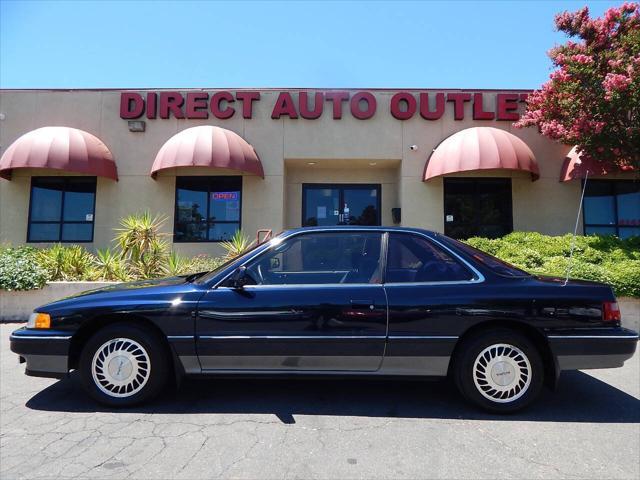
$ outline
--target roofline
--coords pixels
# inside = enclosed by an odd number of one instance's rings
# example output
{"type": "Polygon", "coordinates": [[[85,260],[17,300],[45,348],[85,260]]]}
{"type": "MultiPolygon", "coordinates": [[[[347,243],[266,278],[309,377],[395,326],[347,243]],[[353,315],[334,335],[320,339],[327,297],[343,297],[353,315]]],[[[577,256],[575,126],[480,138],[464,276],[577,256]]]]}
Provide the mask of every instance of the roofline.
{"type": "Polygon", "coordinates": [[[419,88],[415,87],[405,88],[401,88],[387,87],[383,88],[359,87],[191,87],[187,88],[181,87],[125,87],[121,88],[0,88],[0,93],[9,92],[98,92],[139,91],[201,91],[205,90],[224,91],[267,91],[271,92],[288,91],[358,91],[381,92],[396,92],[400,91],[421,92],[430,92],[449,91],[472,92],[533,92],[535,89],[527,88],[522,88],[518,89],[512,88],[475,88],[439,87],[419,88]]]}
{"type": "Polygon", "coordinates": [[[280,235],[288,235],[299,232],[310,231],[340,231],[344,230],[349,231],[400,231],[404,232],[409,231],[425,234],[432,236],[441,236],[441,234],[437,232],[425,229],[414,227],[392,226],[377,226],[355,225],[336,225],[332,226],[313,226],[292,228],[283,231],[280,235]]]}

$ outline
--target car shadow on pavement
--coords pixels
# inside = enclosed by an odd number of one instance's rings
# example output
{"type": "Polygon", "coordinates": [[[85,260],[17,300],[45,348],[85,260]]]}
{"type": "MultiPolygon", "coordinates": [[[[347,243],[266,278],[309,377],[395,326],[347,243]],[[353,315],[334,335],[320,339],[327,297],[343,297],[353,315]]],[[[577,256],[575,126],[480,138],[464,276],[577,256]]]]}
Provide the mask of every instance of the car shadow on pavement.
{"type": "Polygon", "coordinates": [[[464,402],[452,386],[446,381],[427,381],[338,379],[293,380],[275,379],[229,379],[185,380],[178,391],[169,391],[152,403],[132,408],[116,409],[102,406],[89,399],[81,390],[76,374],[57,382],[30,398],[25,406],[35,410],[69,412],[107,412],[111,411],[172,414],[274,414],[284,423],[295,423],[295,415],[349,416],[399,418],[469,419],[478,420],[530,421],[607,423],[640,423],[640,400],[587,374],[578,371],[563,373],[558,389],[554,393],[545,388],[539,400],[523,412],[504,416],[485,413],[464,402]]]}

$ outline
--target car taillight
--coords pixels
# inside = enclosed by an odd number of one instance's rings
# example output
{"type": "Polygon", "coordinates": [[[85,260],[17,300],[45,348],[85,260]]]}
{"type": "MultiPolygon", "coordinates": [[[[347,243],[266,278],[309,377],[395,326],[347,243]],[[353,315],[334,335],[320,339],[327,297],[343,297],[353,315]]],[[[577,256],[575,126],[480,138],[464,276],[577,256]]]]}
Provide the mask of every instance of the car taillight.
{"type": "Polygon", "coordinates": [[[603,303],[603,315],[602,319],[606,322],[621,322],[621,313],[617,302],[611,302],[607,301],[603,303]]]}

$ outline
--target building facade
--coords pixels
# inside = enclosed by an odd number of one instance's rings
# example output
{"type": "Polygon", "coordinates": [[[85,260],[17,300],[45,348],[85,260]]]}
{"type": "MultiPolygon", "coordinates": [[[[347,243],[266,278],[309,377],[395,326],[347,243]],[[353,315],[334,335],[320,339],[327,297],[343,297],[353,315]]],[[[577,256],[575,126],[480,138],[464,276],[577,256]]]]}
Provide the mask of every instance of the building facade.
{"type": "Polygon", "coordinates": [[[229,238],[238,228],[253,238],[259,229],[278,231],[304,225],[366,224],[418,226],[461,238],[477,235],[495,237],[518,229],[555,235],[574,231],[584,177],[589,176],[578,232],[614,234],[624,237],[640,234],[640,192],[634,172],[606,172],[582,163],[571,147],[548,140],[532,129],[515,129],[513,125],[523,110],[527,91],[451,90],[354,90],[200,89],[190,90],[2,90],[0,98],[0,243],[48,245],[53,242],[82,243],[89,248],[109,247],[122,217],[145,210],[166,217],[163,229],[173,240],[175,251],[188,255],[220,253],[219,241],[229,238]]]}

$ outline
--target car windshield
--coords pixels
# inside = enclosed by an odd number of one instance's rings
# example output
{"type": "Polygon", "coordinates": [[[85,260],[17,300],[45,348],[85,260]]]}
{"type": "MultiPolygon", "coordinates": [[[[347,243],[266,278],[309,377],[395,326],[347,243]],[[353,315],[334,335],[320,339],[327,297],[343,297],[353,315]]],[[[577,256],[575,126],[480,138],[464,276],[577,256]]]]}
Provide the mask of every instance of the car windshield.
{"type": "Polygon", "coordinates": [[[491,255],[467,244],[453,239],[448,239],[455,243],[456,247],[499,275],[514,277],[525,277],[530,275],[529,273],[491,255]]]}
{"type": "Polygon", "coordinates": [[[252,252],[256,249],[265,245],[265,244],[270,242],[264,242],[259,244],[256,244],[249,249],[240,256],[229,259],[213,270],[205,274],[194,279],[194,283],[198,284],[202,284],[206,283],[212,279],[216,275],[221,271],[228,267],[231,264],[239,260],[243,257],[252,252]]]}

